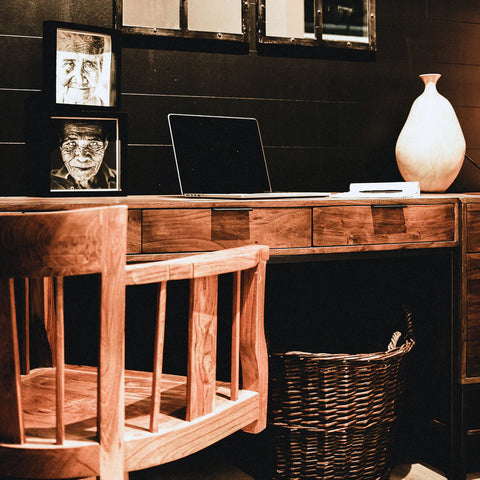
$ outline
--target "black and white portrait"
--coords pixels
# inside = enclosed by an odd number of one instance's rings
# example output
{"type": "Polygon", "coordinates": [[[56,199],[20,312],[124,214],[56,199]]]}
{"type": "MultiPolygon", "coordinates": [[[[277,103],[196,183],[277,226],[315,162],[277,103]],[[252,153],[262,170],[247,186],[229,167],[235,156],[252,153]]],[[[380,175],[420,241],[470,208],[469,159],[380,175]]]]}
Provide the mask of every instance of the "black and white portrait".
{"type": "Polygon", "coordinates": [[[111,106],[112,72],[112,48],[110,36],[97,33],[91,33],[59,28],[57,31],[56,46],[56,102],[62,104],[105,106],[111,106]]]}
{"type": "Polygon", "coordinates": [[[50,192],[56,192],[68,190],[83,191],[102,191],[119,190],[119,171],[120,155],[118,125],[117,119],[91,118],[64,118],[54,117],[52,120],[55,139],[52,139],[52,145],[50,161],[50,192]]]}

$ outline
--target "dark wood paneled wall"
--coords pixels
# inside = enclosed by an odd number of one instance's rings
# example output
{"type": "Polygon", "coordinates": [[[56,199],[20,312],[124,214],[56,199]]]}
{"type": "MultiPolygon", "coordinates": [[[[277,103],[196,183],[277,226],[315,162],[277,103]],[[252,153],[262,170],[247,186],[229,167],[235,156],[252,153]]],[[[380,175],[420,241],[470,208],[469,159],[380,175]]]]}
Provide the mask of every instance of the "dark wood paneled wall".
{"type": "MultiPolygon", "coordinates": [[[[274,186],[279,189],[345,190],[353,181],[395,181],[401,179],[396,166],[394,151],[395,143],[413,101],[424,90],[417,74],[435,72],[443,74],[437,89],[453,103],[465,135],[469,157],[480,163],[480,4],[472,0],[377,0],[377,55],[343,55],[338,52],[324,52],[312,57],[299,50],[285,53],[203,50],[192,43],[186,49],[165,41],[142,43],[132,37],[125,43],[122,49],[122,110],[128,113],[128,161],[130,193],[177,193],[177,185],[166,117],[169,112],[256,116],[259,120],[274,186]]],[[[0,177],[0,195],[17,195],[26,193],[24,171],[34,159],[26,158],[25,107],[28,100],[41,90],[42,20],[54,20],[113,27],[113,0],[2,0],[0,19],[0,155],[2,170],[0,177]]],[[[480,189],[480,176],[473,164],[467,163],[452,189],[459,191],[480,189]]]]}

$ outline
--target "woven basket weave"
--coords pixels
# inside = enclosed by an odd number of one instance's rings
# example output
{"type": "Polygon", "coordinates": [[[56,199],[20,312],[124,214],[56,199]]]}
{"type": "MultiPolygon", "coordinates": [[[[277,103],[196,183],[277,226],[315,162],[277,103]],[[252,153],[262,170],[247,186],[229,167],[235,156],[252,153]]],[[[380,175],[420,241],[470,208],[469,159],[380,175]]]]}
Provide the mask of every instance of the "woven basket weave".
{"type": "Polygon", "coordinates": [[[411,312],[406,312],[407,332],[404,343],[396,347],[397,331],[385,352],[362,354],[319,354],[300,352],[292,352],[270,355],[270,423],[275,445],[275,464],[272,478],[280,480],[306,479],[329,480],[373,480],[388,479],[392,466],[392,443],[395,424],[405,384],[405,372],[407,354],[414,346],[411,312]]]}

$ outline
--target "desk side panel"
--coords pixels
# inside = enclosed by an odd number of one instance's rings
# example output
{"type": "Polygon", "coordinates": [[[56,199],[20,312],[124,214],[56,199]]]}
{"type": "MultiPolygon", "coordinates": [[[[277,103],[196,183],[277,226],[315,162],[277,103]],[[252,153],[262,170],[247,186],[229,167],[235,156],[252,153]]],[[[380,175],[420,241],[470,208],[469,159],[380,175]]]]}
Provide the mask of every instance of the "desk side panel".
{"type": "Polygon", "coordinates": [[[467,320],[466,325],[466,373],[467,377],[480,377],[480,254],[469,254],[467,257],[467,290],[466,313],[467,320]]]}

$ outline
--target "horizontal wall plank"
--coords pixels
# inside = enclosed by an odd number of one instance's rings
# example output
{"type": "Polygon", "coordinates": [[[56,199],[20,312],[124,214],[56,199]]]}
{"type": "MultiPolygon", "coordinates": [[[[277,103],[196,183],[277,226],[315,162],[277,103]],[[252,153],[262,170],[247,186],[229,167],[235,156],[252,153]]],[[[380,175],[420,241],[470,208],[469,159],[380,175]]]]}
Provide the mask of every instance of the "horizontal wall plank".
{"type": "Polygon", "coordinates": [[[474,149],[467,147],[467,157],[464,161],[458,176],[449,189],[449,191],[456,192],[480,192],[480,149],[474,149]]]}
{"type": "Polygon", "coordinates": [[[0,88],[23,89],[41,89],[42,64],[42,38],[18,37],[0,37],[0,63],[2,67],[0,70],[0,88]]]}
{"type": "Polygon", "coordinates": [[[402,0],[383,0],[376,2],[376,15],[380,22],[384,20],[384,17],[392,17],[397,19],[400,17],[411,17],[421,18],[426,16],[426,6],[427,0],[406,1],[402,0]]]}
{"type": "Polygon", "coordinates": [[[353,104],[342,104],[341,137],[341,144],[353,147],[369,148],[376,149],[389,147],[393,149],[399,134],[407,118],[410,106],[406,105],[385,105],[353,104]]]}
{"type": "Polygon", "coordinates": [[[26,165],[26,160],[25,145],[19,145],[15,144],[11,145],[0,143],[0,154],[2,174],[0,177],[0,191],[3,196],[18,195],[26,195],[27,193],[26,183],[24,178],[26,165]]]}
{"type": "Polygon", "coordinates": [[[316,103],[297,101],[276,101],[249,99],[245,99],[149,96],[124,95],[122,99],[122,106],[129,116],[129,144],[167,144],[171,143],[167,120],[168,113],[189,113],[198,114],[255,117],[259,123],[265,145],[278,145],[329,146],[338,145],[339,108],[337,104],[321,102],[316,103]]]}
{"type": "Polygon", "coordinates": [[[172,146],[129,146],[127,150],[127,160],[128,170],[127,189],[129,194],[162,194],[175,195],[180,193],[172,146]]]}
{"type": "Polygon", "coordinates": [[[456,0],[453,2],[450,0],[426,0],[427,4],[427,18],[440,19],[449,21],[473,23],[480,23],[480,10],[478,7],[478,2],[470,0],[456,0]]]}
{"type": "Polygon", "coordinates": [[[0,142],[24,142],[26,137],[25,127],[26,123],[25,121],[26,115],[27,103],[32,96],[35,95],[36,92],[0,90],[0,105],[2,105],[2,116],[4,120],[1,122],[0,131],[0,142]]]}
{"type": "Polygon", "coordinates": [[[269,168],[272,186],[275,190],[298,191],[345,191],[349,189],[349,184],[356,182],[389,181],[401,181],[393,152],[384,152],[359,148],[351,148],[346,146],[338,148],[284,148],[266,147],[265,154],[269,168]]]}
{"type": "MultiPolygon", "coordinates": [[[[269,169],[273,189],[279,191],[346,191],[351,182],[386,181],[401,181],[393,152],[356,148],[321,148],[265,147],[265,154],[269,169]]],[[[128,193],[133,194],[179,194],[180,192],[172,147],[130,146],[128,150],[128,193]]]]}
{"type": "Polygon", "coordinates": [[[329,80],[332,72],[328,64],[318,59],[304,59],[300,62],[297,58],[274,57],[251,55],[230,55],[221,53],[128,48],[124,48],[122,59],[122,90],[127,93],[171,94],[220,96],[246,98],[323,99],[328,101],[335,79],[329,80]],[[149,75],[138,75],[138,71],[148,71],[149,75]]]}
{"type": "Polygon", "coordinates": [[[94,25],[111,28],[113,27],[113,1],[99,0],[77,0],[73,1],[55,0],[28,0],[24,1],[12,0],[2,0],[2,13],[0,17],[0,34],[25,36],[24,35],[42,36],[42,24],[43,20],[49,20],[78,23],[79,24],[94,25]]]}
{"type": "Polygon", "coordinates": [[[475,149],[480,149],[480,142],[478,125],[480,124],[480,108],[476,107],[475,108],[469,107],[457,107],[455,110],[463,132],[465,137],[468,148],[475,149]]]}
{"type": "Polygon", "coordinates": [[[397,18],[391,17],[384,17],[377,22],[378,58],[388,62],[407,62],[410,67],[421,65],[425,62],[462,64],[471,65],[480,65],[480,50],[472,47],[480,42],[480,23],[464,23],[433,19],[402,17],[397,18]]]}

